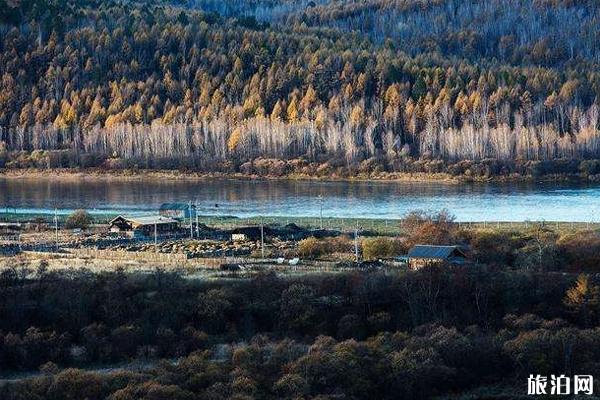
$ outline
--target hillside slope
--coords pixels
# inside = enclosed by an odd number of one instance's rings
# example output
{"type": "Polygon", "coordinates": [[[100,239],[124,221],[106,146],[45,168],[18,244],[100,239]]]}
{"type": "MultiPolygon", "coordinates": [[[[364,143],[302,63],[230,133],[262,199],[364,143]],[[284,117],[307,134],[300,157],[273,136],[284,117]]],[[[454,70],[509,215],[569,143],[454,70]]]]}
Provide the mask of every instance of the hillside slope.
{"type": "Polygon", "coordinates": [[[597,2],[547,1],[518,2],[494,1],[486,2],[389,0],[296,2],[280,0],[219,2],[200,0],[181,3],[44,0],[1,0],[0,5],[0,164],[11,166],[53,166],[136,165],[158,168],[188,167],[200,169],[238,170],[244,163],[262,157],[313,163],[326,162],[351,167],[365,160],[382,170],[402,170],[407,162],[420,158],[450,161],[491,159],[509,164],[517,160],[586,159],[600,157],[597,96],[600,91],[598,23],[600,19],[597,2]],[[14,151],[25,151],[30,156],[15,155],[14,151]]]}

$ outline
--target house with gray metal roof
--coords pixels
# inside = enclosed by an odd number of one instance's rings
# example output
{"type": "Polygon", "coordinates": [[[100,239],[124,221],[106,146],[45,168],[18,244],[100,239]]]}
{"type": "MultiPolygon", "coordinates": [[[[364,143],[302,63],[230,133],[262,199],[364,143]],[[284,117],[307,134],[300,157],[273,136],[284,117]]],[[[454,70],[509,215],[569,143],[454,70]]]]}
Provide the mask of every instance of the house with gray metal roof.
{"type": "Polygon", "coordinates": [[[466,263],[466,255],[462,249],[458,246],[421,245],[416,245],[408,251],[408,264],[410,269],[419,269],[429,265],[440,264],[444,263],[458,265],[466,263]]]}

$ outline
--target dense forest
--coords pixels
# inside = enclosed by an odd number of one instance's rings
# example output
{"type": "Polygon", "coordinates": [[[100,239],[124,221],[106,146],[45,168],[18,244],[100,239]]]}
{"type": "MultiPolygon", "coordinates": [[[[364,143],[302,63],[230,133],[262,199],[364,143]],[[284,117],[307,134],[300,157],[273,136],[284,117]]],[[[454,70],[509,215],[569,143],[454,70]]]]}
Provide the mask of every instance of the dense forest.
{"type": "Polygon", "coordinates": [[[497,162],[507,164],[562,159],[580,160],[600,157],[597,98],[600,91],[598,24],[600,20],[600,5],[594,1],[522,1],[394,0],[292,2],[283,0],[243,1],[138,2],[46,0],[1,0],[0,5],[0,164],[11,167],[122,166],[237,171],[246,163],[259,158],[282,160],[292,167],[313,163],[349,167],[366,163],[382,170],[401,171],[414,160],[497,162]]]}

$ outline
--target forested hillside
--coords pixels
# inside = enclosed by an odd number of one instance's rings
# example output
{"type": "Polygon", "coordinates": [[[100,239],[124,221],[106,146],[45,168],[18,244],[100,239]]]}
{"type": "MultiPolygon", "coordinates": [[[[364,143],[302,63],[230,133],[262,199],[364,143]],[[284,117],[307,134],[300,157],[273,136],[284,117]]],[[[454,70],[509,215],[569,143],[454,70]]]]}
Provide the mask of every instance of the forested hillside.
{"type": "Polygon", "coordinates": [[[599,108],[596,100],[600,91],[600,7],[596,1],[545,0],[529,1],[390,0],[334,1],[240,0],[236,1],[138,2],[43,0],[0,0],[0,166],[130,166],[236,171],[257,157],[284,160],[292,165],[319,164],[354,166],[366,163],[381,170],[402,170],[415,159],[438,159],[444,162],[494,160],[509,165],[517,161],[600,158],[599,108]]]}

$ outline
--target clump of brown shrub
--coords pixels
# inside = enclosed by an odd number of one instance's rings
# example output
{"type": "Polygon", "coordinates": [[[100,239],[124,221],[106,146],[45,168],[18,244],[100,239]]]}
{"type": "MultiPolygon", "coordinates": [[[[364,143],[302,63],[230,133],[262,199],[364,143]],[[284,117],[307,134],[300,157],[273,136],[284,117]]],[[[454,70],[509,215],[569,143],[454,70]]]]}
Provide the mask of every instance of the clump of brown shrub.
{"type": "Polygon", "coordinates": [[[408,213],[401,222],[401,227],[406,238],[406,243],[407,247],[411,247],[417,244],[445,245],[455,244],[458,239],[458,227],[453,216],[447,210],[431,213],[420,210],[408,213]]]}
{"type": "Polygon", "coordinates": [[[317,258],[324,255],[338,253],[348,252],[352,250],[352,242],[349,238],[342,236],[332,237],[319,239],[311,237],[301,240],[298,244],[298,255],[307,258],[317,258]]]}
{"type": "Polygon", "coordinates": [[[362,255],[365,260],[371,260],[392,257],[401,254],[405,250],[400,241],[392,238],[380,237],[374,238],[367,238],[362,241],[362,255]]]}
{"type": "Polygon", "coordinates": [[[70,214],[67,218],[65,224],[65,228],[70,229],[87,229],[91,223],[92,219],[88,212],[84,210],[77,210],[70,214]]]}

